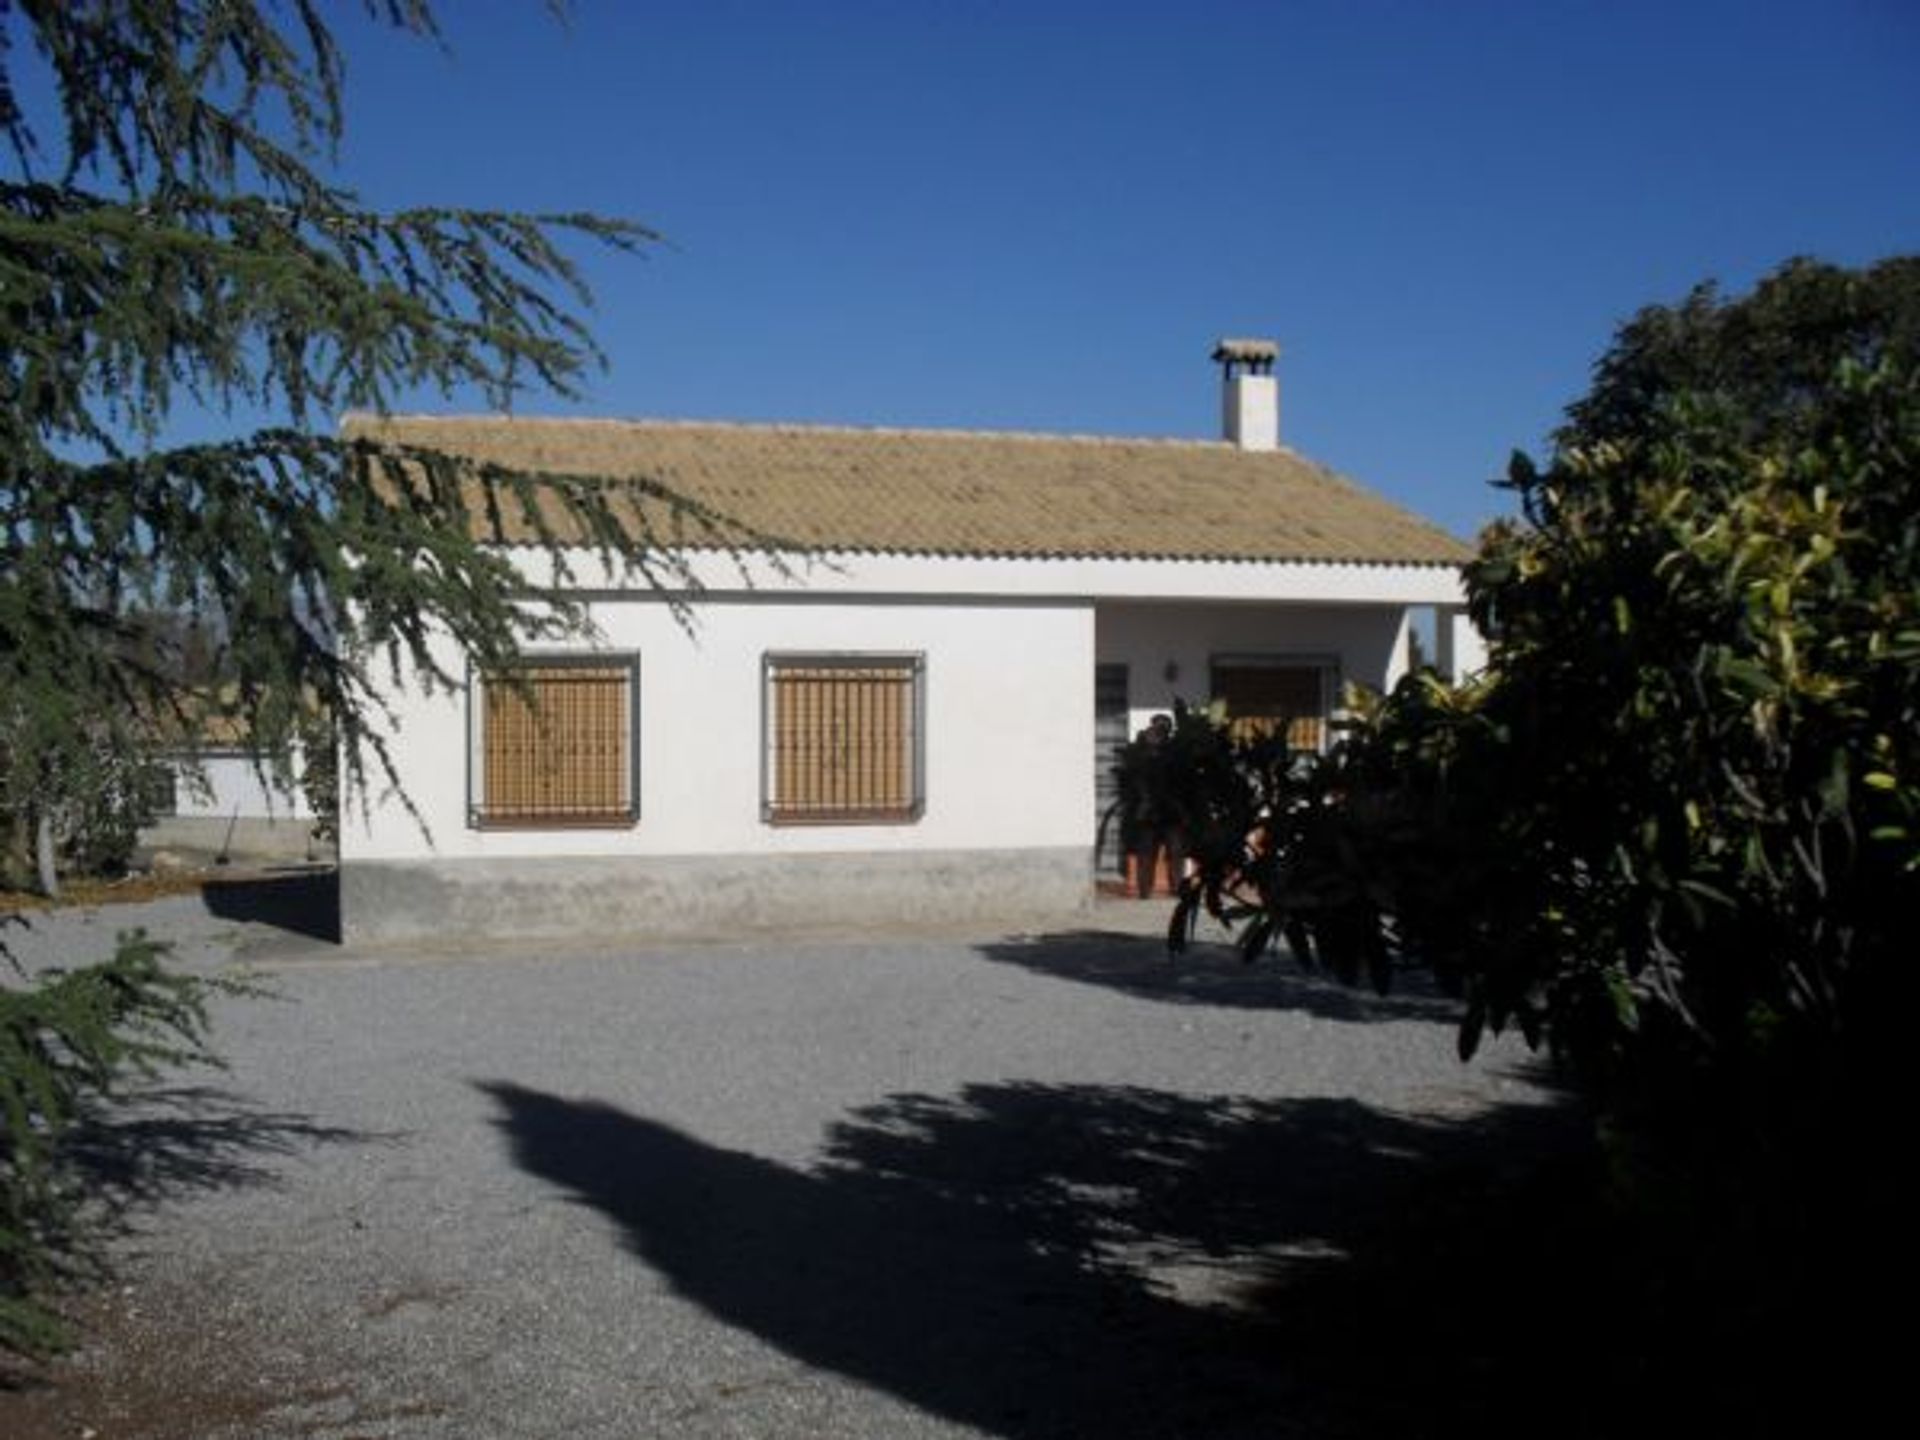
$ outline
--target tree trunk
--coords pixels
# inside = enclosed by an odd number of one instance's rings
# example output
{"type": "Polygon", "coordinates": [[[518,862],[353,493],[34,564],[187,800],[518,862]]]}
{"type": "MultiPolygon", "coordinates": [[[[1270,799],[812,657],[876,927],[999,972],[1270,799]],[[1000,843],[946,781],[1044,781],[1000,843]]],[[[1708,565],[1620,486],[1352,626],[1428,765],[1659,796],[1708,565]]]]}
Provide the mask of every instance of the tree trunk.
{"type": "Polygon", "coordinates": [[[4,835],[0,840],[0,888],[27,892],[33,885],[32,833],[29,818],[24,810],[12,810],[6,813],[4,835]]]}
{"type": "Polygon", "coordinates": [[[50,813],[44,809],[36,812],[34,819],[34,849],[39,892],[49,898],[56,898],[60,890],[56,863],[53,825],[50,813]]]}

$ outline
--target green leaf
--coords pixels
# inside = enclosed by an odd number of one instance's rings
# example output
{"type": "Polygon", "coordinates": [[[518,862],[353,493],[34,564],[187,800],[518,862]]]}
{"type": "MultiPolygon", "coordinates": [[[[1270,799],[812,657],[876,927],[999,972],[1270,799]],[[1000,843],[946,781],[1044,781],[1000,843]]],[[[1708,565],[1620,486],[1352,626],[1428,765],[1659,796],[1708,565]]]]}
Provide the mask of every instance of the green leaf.
{"type": "Polygon", "coordinates": [[[1612,1006],[1614,1020],[1622,1029],[1630,1033],[1638,1031],[1640,1023],[1640,1007],[1631,983],[1624,974],[1616,970],[1610,970],[1605,977],[1606,990],[1612,1006]]]}

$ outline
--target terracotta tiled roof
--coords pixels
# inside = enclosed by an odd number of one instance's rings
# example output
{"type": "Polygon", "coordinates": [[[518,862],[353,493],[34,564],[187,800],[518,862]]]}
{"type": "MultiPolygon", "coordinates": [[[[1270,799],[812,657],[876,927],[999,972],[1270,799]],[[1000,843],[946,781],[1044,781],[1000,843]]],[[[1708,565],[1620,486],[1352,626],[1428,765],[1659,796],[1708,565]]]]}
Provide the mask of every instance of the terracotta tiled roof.
{"type": "MultiPolygon", "coordinates": [[[[1412,513],[1292,451],[1248,452],[1223,443],[974,432],[744,424],[476,417],[349,417],[344,430],[354,436],[435,449],[514,469],[567,474],[645,477],[759,532],[805,550],[996,557],[1063,557],[1458,564],[1470,553],[1460,541],[1412,513]]],[[[531,540],[530,528],[510,515],[502,538],[509,544],[531,540]]]]}

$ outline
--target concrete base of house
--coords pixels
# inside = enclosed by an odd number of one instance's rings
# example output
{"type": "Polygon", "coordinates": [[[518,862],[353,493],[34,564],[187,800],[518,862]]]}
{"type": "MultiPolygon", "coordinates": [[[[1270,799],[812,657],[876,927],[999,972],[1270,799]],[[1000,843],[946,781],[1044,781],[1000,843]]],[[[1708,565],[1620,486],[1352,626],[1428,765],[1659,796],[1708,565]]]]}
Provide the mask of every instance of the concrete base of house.
{"type": "Polygon", "coordinates": [[[597,935],[642,938],[708,937],[740,932],[841,926],[985,924],[998,928],[1061,922],[1086,913],[1092,904],[1091,858],[1087,848],[1071,847],[1002,851],[880,852],[770,856],[605,857],[405,861],[345,861],[340,868],[342,934],[348,944],[381,944],[453,937],[538,938],[597,935]]]}

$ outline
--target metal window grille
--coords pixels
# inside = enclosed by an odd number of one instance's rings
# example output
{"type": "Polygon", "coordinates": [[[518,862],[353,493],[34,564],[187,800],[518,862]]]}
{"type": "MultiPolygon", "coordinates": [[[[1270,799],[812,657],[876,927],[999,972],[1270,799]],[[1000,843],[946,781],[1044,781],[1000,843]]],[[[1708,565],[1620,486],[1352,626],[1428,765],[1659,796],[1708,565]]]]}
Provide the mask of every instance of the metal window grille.
{"type": "Polygon", "coordinates": [[[1109,867],[1117,873],[1125,872],[1125,857],[1120,824],[1103,821],[1120,798],[1120,783],[1115,769],[1119,750],[1129,741],[1129,667],[1123,663],[1096,664],[1094,734],[1095,834],[1103,838],[1103,848],[1096,858],[1096,865],[1109,867]]]}
{"type": "Polygon", "coordinates": [[[479,792],[474,809],[476,822],[485,825],[590,826],[628,824],[634,819],[633,665],[537,663],[516,670],[513,677],[489,674],[480,680],[479,792]]]}
{"type": "Polygon", "coordinates": [[[1288,745],[1292,750],[1320,751],[1325,745],[1327,719],[1326,668],[1318,665],[1253,664],[1245,665],[1215,665],[1213,673],[1213,697],[1226,703],[1228,730],[1234,739],[1244,741],[1271,736],[1284,724],[1288,745]]]}
{"type": "Polygon", "coordinates": [[[922,665],[917,657],[896,660],[777,658],[767,660],[765,815],[773,823],[869,823],[913,820],[921,812],[922,665]]]}

